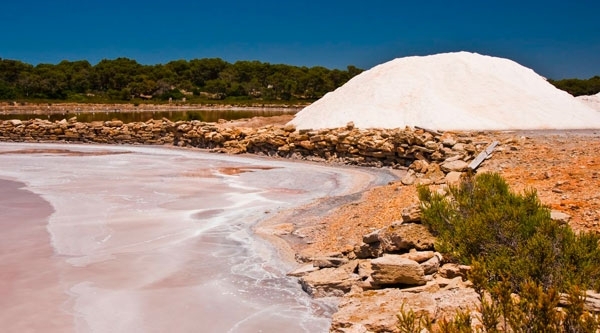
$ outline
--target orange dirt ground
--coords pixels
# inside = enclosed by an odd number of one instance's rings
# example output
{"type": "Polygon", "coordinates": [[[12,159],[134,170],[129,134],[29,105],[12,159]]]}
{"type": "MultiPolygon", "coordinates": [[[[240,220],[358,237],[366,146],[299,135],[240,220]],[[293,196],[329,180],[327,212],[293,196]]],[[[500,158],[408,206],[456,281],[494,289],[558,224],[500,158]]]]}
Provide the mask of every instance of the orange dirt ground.
{"type": "MultiPolygon", "coordinates": [[[[479,167],[478,172],[491,171],[500,173],[506,180],[514,191],[521,192],[528,187],[536,189],[541,202],[551,208],[571,215],[570,226],[576,230],[588,230],[600,232],[600,131],[541,131],[486,134],[481,135],[482,139],[494,138],[501,143],[492,156],[479,167]]],[[[401,209],[418,202],[415,186],[403,186],[399,181],[391,184],[373,189],[364,195],[361,201],[344,206],[321,221],[322,230],[307,250],[307,253],[341,251],[348,250],[355,244],[360,243],[363,235],[401,219],[401,209]]]]}

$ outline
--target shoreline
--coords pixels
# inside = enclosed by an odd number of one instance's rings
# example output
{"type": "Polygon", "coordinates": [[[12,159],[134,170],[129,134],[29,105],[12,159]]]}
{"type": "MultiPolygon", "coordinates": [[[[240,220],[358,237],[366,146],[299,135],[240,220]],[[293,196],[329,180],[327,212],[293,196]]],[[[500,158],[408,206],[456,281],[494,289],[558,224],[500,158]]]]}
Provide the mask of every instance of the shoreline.
{"type": "MultiPolygon", "coordinates": [[[[283,260],[296,266],[301,265],[298,258],[303,256],[303,252],[312,244],[317,241],[315,233],[324,218],[335,215],[337,210],[346,205],[362,201],[364,196],[368,191],[394,181],[398,181],[405,172],[389,169],[357,168],[339,165],[332,167],[352,174],[352,182],[342,195],[331,197],[318,198],[309,203],[277,212],[275,216],[259,221],[252,229],[257,236],[265,239],[276,248],[283,260]]],[[[304,163],[313,164],[312,162],[302,161],[295,161],[295,163],[304,163]]]]}
{"type": "Polygon", "coordinates": [[[49,114],[74,113],[111,112],[134,112],[179,111],[193,111],[197,110],[210,111],[270,111],[296,112],[310,104],[260,104],[246,105],[224,104],[182,104],[178,103],[164,104],[143,104],[126,103],[120,104],[116,103],[108,104],[84,103],[25,103],[25,105],[13,105],[13,103],[2,102],[0,105],[0,114],[10,115],[11,114],[34,114],[45,115],[49,114]]]}

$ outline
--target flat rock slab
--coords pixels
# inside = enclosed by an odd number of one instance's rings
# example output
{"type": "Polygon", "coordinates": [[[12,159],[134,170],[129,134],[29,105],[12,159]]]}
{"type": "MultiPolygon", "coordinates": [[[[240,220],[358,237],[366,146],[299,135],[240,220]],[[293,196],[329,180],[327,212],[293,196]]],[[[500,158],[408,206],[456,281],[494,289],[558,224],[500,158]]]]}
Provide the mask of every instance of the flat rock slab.
{"type": "Polygon", "coordinates": [[[372,260],[371,263],[373,272],[372,277],[375,283],[381,285],[393,285],[397,284],[410,285],[424,285],[426,282],[424,270],[416,261],[403,257],[400,255],[385,255],[385,256],[372,260]]]}

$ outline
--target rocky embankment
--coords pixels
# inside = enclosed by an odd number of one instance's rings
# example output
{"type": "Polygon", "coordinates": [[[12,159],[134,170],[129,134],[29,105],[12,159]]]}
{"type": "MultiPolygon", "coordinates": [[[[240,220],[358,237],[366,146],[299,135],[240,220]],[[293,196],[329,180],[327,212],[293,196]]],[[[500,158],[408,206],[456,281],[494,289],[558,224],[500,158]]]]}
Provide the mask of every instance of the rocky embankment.
{"type": "MultiPolygon", "coordinates": [[[[443,255],[435,250],[435,238],[421,222],[419,205],[413,205],[402,210],[401,219],[363,236],[362,241],[351,250],[321,254],[310,257],[297,256],[298,260],[306,263],[288,274],[299,278],[302,288],[313,297],[341,297],[337,312],[333,316],[330,331],[342,333],[347,332],[402,332],[398,326],[398,315],[402,309],[429,317],[435,325],[446,320],[452,320],[458,312],[468,312],[471,316],[473,329],[477,331],[482,329],[479,296],[468,279],[469,266],[461,265],[446,261],[443,255]]],[[[594,313],[600,313],[600,294],[591,290],[587,290],[584,308],[594,313]]],[[[567,296],[561,298],[560,306],[568,305],[567,296]]]]}
{"type": "Polygon", "coordinates": [[[248,153],[289,158],[316,160],[364,166],[411,168],[402,182],[406,185],[416,181],[442,183],[449,179],[456,179],[459,172],[467,170],[468,162],[490,142],[476,142],[468,133],[440,133],[428,130],[407,128],[401,129],[372,129],[364,130],[355,128],[351,122],[345,127],[334,129],[312,130],[296,130],[294,126],[278,126],[270,125],[259,128],[232,127],[221,124],[196,121],[183,121],[173,122],[166,119],[127,123],[116,121],[79,122],[75,117],[53,122],[46,120],[9,120],[0,122],[0,140],[19,142],[67,142],[117,144],[171,145],[209,149],[214,152],[237,154],[248,153]]]}
{"type": "Polygon", "coordinates": [[[402,211],[402,220],[363,236],[362,243],[355,246],[353,250],[342,253],[332,253],[310,258],[298,258],[307,263],[288,275],[299,277],[303,290],[315,297],[344,296],[341,300],[338,310],[333,316],[331,332],[398,332],[396,315],[403,307],[411,310],[418,314],[425,314],[435,319],[450,318],[458,311],[475,310],[479,302],[477,295],[466,278],[469,267],[444,262],[443,256],[434,249],[434,238],[425,226],[420,223],[420,213],[418,207],[412,206],[402,211]]]}

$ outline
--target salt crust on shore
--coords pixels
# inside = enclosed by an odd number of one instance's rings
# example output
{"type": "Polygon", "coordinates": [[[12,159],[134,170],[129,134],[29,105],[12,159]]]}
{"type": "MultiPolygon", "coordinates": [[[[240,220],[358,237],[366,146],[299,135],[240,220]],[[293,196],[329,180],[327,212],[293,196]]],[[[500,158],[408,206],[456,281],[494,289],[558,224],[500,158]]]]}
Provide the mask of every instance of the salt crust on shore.
{"type": "Polygon", "coordinates": [[[399,58],[377,66],[355,77],[341,87],[300,111],[290,123],[301,129],[335,128],[344,126],[352,120],[358,128],[400,128],[417,126],[442,130],[499,130],[522,129],[585,129],[600,128],[600,112],[594,110],[567,93],[556,88],[532,70],[506,59],[465,52],[458,52],[419,57],[399,58]]]}

